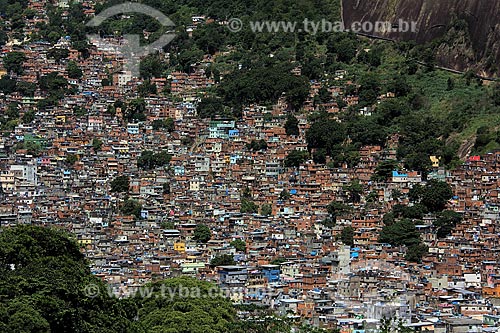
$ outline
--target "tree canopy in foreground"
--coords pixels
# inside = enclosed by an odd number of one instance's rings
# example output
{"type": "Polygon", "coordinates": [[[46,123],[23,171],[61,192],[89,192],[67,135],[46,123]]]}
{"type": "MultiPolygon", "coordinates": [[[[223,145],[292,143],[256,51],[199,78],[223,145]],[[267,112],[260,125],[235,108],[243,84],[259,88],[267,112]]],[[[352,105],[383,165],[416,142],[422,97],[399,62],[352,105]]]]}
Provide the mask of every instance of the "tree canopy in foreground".
{"type": "MultiPolygon", "coordinates": [[[[154,282],[143,287],[143,292],[128,298],[119,299],[113,296],[101,280],[92,275],[87,261],[70,235],[57,229],[32,226],[18,226],[0,229],[0,332],[93,332],[112,333],[121,332],[128,333],[163,332],[175,333],[194,332],[206,333],[255,331],[263,327],[274,328],[268,332],[285,332],[279,328],[284,327],[288,333],[293,325],[285,320],[262,313],[262,320],[246,321],[237,319],[235,308],[229,299],[212,283],[186,277],[175,278],[154,282]],[[91,285],[99,291],[96,297],[89,297],[87,288],[91,285]]],[[[300,332],[318,332],[312,328],[300,332]]]]}

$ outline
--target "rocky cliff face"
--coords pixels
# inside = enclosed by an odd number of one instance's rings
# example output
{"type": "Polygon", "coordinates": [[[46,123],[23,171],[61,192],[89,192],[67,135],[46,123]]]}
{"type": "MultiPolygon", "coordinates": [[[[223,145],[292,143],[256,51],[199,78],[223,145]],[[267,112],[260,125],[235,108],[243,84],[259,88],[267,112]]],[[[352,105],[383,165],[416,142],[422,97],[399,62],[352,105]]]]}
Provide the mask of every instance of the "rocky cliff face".
{"type": "Polygon", "coordinates": [[[409,22],[416,22],[417,31],[404,33],[387,31],[374,33],[374,35],[399,40],[414,40],[420,43],[426,43],[439,38],[440,42],[436,53],[439,64],[451,68],[464,71],[471,69],[485,76],[500,76],[500,0],[341,0],[343,7],[343,16],[346,26],[350,26],[354,22],[366,22],[387,21],[393,23],[393,27],[397,28],[400,19],[409,22]]]}

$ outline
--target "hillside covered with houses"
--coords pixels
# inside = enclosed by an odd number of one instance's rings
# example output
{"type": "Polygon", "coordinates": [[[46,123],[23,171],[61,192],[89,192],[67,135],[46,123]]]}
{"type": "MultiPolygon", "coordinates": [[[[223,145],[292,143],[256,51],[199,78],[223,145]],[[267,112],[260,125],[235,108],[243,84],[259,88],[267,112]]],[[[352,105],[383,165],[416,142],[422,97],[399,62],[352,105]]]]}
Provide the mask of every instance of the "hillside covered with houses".
{"type": "MultiPolygon", "coordinates": [[[[83,23],[108,5],[96,2],[9,1],[2,7],[0,71],[0,227],[5,230],[20,225],[51,227],[70,231],[88,262],[91,274],[107,284],[117,297],[128,298],[145,284],[166,279],[189,277],[213,283],[227,291],[231,302],[316,327],[348,333],[382,331],[385,317],[401,318],[400,332],[496,332],[500,326],[500,141],[498,131],[499,87],[471,75],[453,75],[411,62],[405,54],[417,51],[405,44],[384,44],[341,33],[330,36],[295,36],[301,43],[279,34],[249,37],[230,33],[222,19],[209,8],[184,0],[172,18],[177,24],[179,38],[164,49],[142,59],[139,78],[122,69],[126,58],[114,49],[100,48],[85,39],[83,23]]],[[[103,28],[107,44],[120,45],[124,39],[112,29],[125,33],[137,17],[115,18],[103,28]]],[[[239,310],[240,319],[252,318],[251,311],[239,310]]],[[[337,16],[334,6],[327,15],[337,16]]],[[[146,36],[154,33],[142,26],[146,36]]]]}

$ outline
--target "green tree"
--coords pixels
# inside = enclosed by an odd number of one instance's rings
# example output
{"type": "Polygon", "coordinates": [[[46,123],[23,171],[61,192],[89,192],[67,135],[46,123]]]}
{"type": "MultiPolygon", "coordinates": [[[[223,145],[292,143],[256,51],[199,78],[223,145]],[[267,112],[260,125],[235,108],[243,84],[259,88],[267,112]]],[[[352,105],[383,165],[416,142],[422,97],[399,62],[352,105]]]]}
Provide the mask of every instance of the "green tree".
{"type": "Polygon", "coordinates": [[[36,142],[32,141],[28,141],[19,144],[15,147],[18,149],[24,149],[26,150],[28,154],[35,156],[39,156],[42,150],[42,148],[40,144],[36,142]]]}
{"type": "Polygon", "coordinates": [[[170,133],[174,131],[175,129],[175,124],[174,119],[171,118],[167,118],[165,121],[165,129],[170,133]]]}
{"type": "Polygon", "coordinates": [[[500,84],[497,83],[492,89],[493,89],[492,98],[493,102],[495,106],[500,106],[500,84]]]}
{"type": "Polygon", "coordinates": [[[0,78],[0,91],[4,93],[5,94],[10,94],[16,91],[16,81],[10,78],[10,77],[6,75],[0,78]]]}
{"type": "Polygon", "coordinates": [[[73,154],[70,154],[66,156],[66,163],[71,166],[72,166],[78,161],[78,157],[77,156],[73,154]]]}
{"type": "Polygon", "coordinates": [[[53,48],[48,51],[48,57],[55,60],[58,64],[63,59],[64,59],[68,58],[69,54],[69,49],[53,48]]]}
{"type": "Polygon", "coordinates": [[[67,88],[68,84],[67,80],[56,72],[52,72],[42,77],[39,80],[39,84],[41,89],[47,90],[49,93],[53,93],[57,91],[62,90],[67,88]]]}
{"type": "Polygon", "coordinates": [[[140,63],[140,74],[143,79],[149,80],[153,78],[159,78],[163,77],[164,72],[166,68],[165,64],[160,57],[159,54],[152,54],[154,55],[149,55],[142,59],[140,63]]]}
{"type": "Polygon", "coordinates": [[[399,166],[398,167],[398,162],[395,160],[384,160],[379,163],[376,168],[375,171],[374,175],[372,176],[372,180],[377,181],[381,181],[379,182],[385,181],[390,177],[392,176],[392,172],[398,170],[399,166]]]}
{"type": "Polygon", "coordinates": [[[169,164],[171,160],[172,156],[165,152],[156,153],[156,154],[151,151],[142,151],[137,161],[137,166],[142,169],[146,170],[150,170],[154,169],[158,167],[163,167],[169,164]]]}
{"type": "Polygon", "coordinates": [[[0,47],[1,47],[8,41],[8,37],[5,31],[4,31],[0,29],[0,47]]]}
{"type": "Polygon", "coordinates": [[[302,164],[309,158],[309,154],[305,151],[294,150],[289,153],[285,159],[284,163],[285,167],[293,167],[297,168],[302,164]]]}
{"type": "Polygon", "coordinates": [[[417,203],[421,203],[431,212],[438,212],[443,210],[446,206],[448,202],[453,196],[453,192],[449,184],[445,182],[432,179],[424,187],[417,185],[412,188],[409,193],[409,197],[412,201],[417,203]]]}
{"type": "Polygon", "coordinates": [[[261,215],[266,216],[268,216],[272,214],[272,206],[269,204],[264,204],[263,206],[262,204],[261,211],[261,215]]]}
{"type": "Polygon", "coordinates": [[[128,215],[132,215],[139,219],[140,218],[141,218],[142,205],[139,201],[132,199],[127,198],[121,206],[120,209],[123,214],[128,215]]]}
{"type": "Polygon", "coordinates": [[[380,333],[414,333],[414,329],[407,327],[404,326],[402,319],[393,318],[395,317],[390,318],[385,317],[381,319],[380,324],[380,333]]]}
{"type": "Polygon", "coordinates": [[[87,110],[83,107],[78,106],[73,109],[73,111],[74,115],[79,118],[86,117],[87,115],[87,110]]]}
{"type": "Polygon", "coordinates": [[[365,51],[361,51],[358,56],[357,58],[359,63],[363,63],[373,67],[378,67],[381,65],[382,61],[382,50],[380,49],[372,49],[374,50],[365,51]]]}
{"type": "Polygon", "coordinates": [[[9,120],[14,120],[19,118],[19,104],[15,102],[12,102],[11,104],[10,102],[5,113],[9,120]]]}
{"type": "Polygon", "coordinates": [[[408,193],[408,197],[411,202],[415,203],[419,203],[421,200],[424,194],[424,188],[422,185],[418,184],[417,184],[413,186],[408,193]]]}
{"type": "Polygon", "coordinates": [[[31,110],[25,113],[22,118],[23,123],[28,124],[34,121],[35,117],[35,112],[31,110]]]}
{"type": "Polygon", "coordinates": [[[308,78],[304,76],[296,77],[298,76],[292,76],[286,83],[286,87],[284,88],[286,93],[286,99],[289,106],[293,111],[298,111],[303,105],[309,94],[310,90],[310,84],[308,78]]]}
{"type": "Polygon", "coordinates": [[[96,138],[95,137],[92,141],[92,145],[94,152],[97,152],[101,150],[102,148],[103,143],[100,139],[96,138]]]}
{"type": "Polygon", "coordinates": [[[144,97],[142,98],[147,97],[152,95],[156,95],[158,92],[156,84],[150,82],[152,81],[148,80],[145,80],[137,89],[139,96],[144,97]]]}
{"type": "Polygon", "coordinates": [[[150,297],[141,297],[138,292],[134,302],[140,304],[140,309],[136,312],[139,322],[139,326],[135,332],[199,332],[210,333],[229,332],[227,328],[229,324],[235,321],[236,314],[231,301],[223,296],[216,286],[211,283],[193,278],[181,277],[160,281],[147,285],[148,290],[152,291],[150,297]],[[165,297],[165,290],[169,291],[169,297],[165,297]]]}
{"type": "Polygon", "coordinates": [[[10,228],[5,228],[0,235],[0,292],[2,299],[0,306],[0,328],[6,332],[80,332],[85,333],[98,332],[134,332],[132,320],[137,311],[132,311],[131,316],[127,316],[123,304],[117,299],[109,297],[102,281],[91,274],[88,263],[72,236],[56,228],[28,226],[17,226],[10,228]],[[99,294],[92,298],[85,292],[90,284],[99,294]]]}
{"type": "Polygon", "coordinates": [[[325,164],[327,160],[326,149],[322,148],[318,149],[313,152],[313,161],[318,164],[325,164]]]}
{"type": "Polygon", "coordinates": [[[180,70],[184,71],[186,73],[192,73],[193,65],[197,63],[203,59],[204,52],[196,47],[192,47],[190,48],[186,48],[181,50],[181,51],[177,56],[177,61],[179,65],[180,70]]]}
{"type": "Polygon", "coordinates": [[[206,243],[211,239],[212,235],[210,228],[207,226],[202,224],[198,224],[195,229],[194,231],[193,238],[197,241],[204,243],[206,243]]]}
{"type": "Polygon", "coordinates": [[[428,248],[426,245],[422,244],[417,244],[409,247],[408,248],[405,257],[405,259],[411,262],[420,263],[421,263],[422,259],[423,256],[428,253],[428,248]]]}
{"type": "Polygon", "coordinates": [[[276,258],[271,261],[270,260],[270,264],[275,265],[280,265],[280,264],[285,262],[288,260],[285,258],[276,258]]]}
{"type": "Polygon", "coordinates": [[[462,214],[451,210],[447,210],[437,214],[437,218],[433,226],[437,228],[437,237],[442,238],[446,237],[451,234],[451,231],[455,228],[457,224],[461,223],[462,219],[462,214]]]}
{"type": "Polygon", "coordinates": [[[348,206],[339,202],[333,201],[326,207],[334,224],[336,224],[337,220],[338,217],[347,213],[352,209],[348,206]]]}
{"type": "Polygon", "coordinates": [[[257,151],[266,150],[268,149],[268,146],[266,141],[262,139],[258,140],[252,140],[248,145],[247,143],[247,148],[253,151],[257,151]]]}
{"type": "Polygon", "coordinates": [[[246,248],[246,243],[242,240],[240,239],[236,239],[230,243],[230,246],[234,247],[237,251],[241,252],[245,252],[246,248]]]}
{"type": "Polygon", "coordinates": [[[252,192],[250,188],[251,187],[246,186],[244,190],[243,190],[241,194],[242,198],[251,199],[252,197],[252,192]]]}
{"type": "Polygon", "coordinates": [[[316,119],[306,133],[306,138],[309,150],[316,149],[325,149],[327,155],[332,156],[333,148],[338,145],[342,144],[347,135],[345,126],[343,124],[331,119],[327,118],[326,115],[322,115],[317,119],[316,119]]]}
{"type": "Polygon", "coordinates": [[[286,134],[290,136],[298,136],[299,134],[299,126],[298,128],[299,123],[297,118],[292,114],[288,114],[287,119],[285,125],[286,134]]]}
{"type": "Polygon", "coordinates": [[[432,167],[432,164],[429,158],[429,154],[425,152],[421,152],[415,151],[417,152],[412,152],[406,155],[404,159],[406,168],[412,170],[421,171],[424,179],[427,175],[429,171],[432,167]]]}
{"type": "Polygon", "coordinates": [[[128,176],[117,176],[111,183],[111,192],[128,192],[129,190],[129,184],[130,180],[128,176]]]}
{"type": "Polygon", "coordinates": [[[416,219],[421,219],[425,216],[423,215],[428,212],[426,208],[426,207],[421,204],[415,204],[412,206],[407,206],[399,204],[397,204],[393,206],[392,212],[393,212],[395,217],[399,218],[416,219]]]}
{"type": "Polygon", "coordinates": [[[474,71],[470,70],[469,70],[463,76],[466,81],[466,85],[469,86],[473,80],[477,79],[477,76],[474,71]]]}
{"type": "Polygon", "coordinates": [[[78,64],[74,61],[69,61],[66,68],[68,75],[69,78],[76,79],[81,79],[83,75],[83,73],[81,69],[79,68],[78,64]]]}
{"type": "Polygon", "coordinates": [[[146,119],[145,113],[146,111],[146,103],[144,99],[142,98],[136,98],[138,99],[131,100],[128,104],[125,111],[125,118],[129,121],[145,121],[146,119]]]}
{"type": "Polygon", "coordinates": [[[334,222],[332,218],[328,217],[328,218],[323,219],[320,223],[326,227],[329,228],[334,228],[336,225],[336,221],[334,222]]]}
{"type": "Polygon", "coordinates": [[[361,106],[370,106],[374,104],[377,100],[380,93],[380,88],[381,86],[377,76],[374,73],[367,73],[361,77],[359,84],[360,84],[359,93],[360,102],[361,106]]]}
{"type": "Polygon", "coordinates": [[[220,116],[225,114],[225,109],[221,99],[214,97],[208,97],[202,99],[198,104],[197,109],[197,113],[198,117],[203,119],[208,118],[215,118],[216,116],[220,116]]]}
{"type": "Polygon", "coordinates": [[[307,78],[303,76],[296,76],[291,73],[291,65],[287,62],[281,62],[277,59],[265,59],[267,60],[257,61],[253,64],[248,64],[251,68],[236,69],[225,76],[217,90],[218,95],[221,96],[225,104],[236,108],[253,103],[274,103],[285,94],[286,100],[290,109],[297,111],[301,107],[309,92],[310,84],[307,78]]]}
{"type": "Polygon", "coordinates": [[[154,165],[157,167],[163,167],[167,166],[170,162],[172,158],[172,156],[165,151],[163,151],[156,154],[154,154],[154,165]]]}
{"type": "Polygon", "coordinates": [[[243,213],[255,214],[258,213],[258,209],[259,207],[250,199],[244,197],[241,199],[241,203],[240,212],[243,213]]]}
{"type": "Polygon", "coordinates": [[[32,306],[21,301],[11,302],[6,310],[4,314],[8,316],[8,323],[2,328],[6,331],[13,332],[33,332],[46,333],[50,332],[50,325],[48,321],[35,309],[32,306]]]}
{"type": "Polygon", "coordinates": [[[20,76],[23,72],[23,65],[26,60],[26,56],[21,52],[13,51],[15,52],[11,52],[7,53],[3,59],[3,65],[9,74],[10,73],[12,72],[20,76]]]}
{"type": "Polygon", "coordinates": [[[253,314],[252,318],[244,319],[230,323],[228,327],[230,332],[235,333],[260,333],[264,332],[269,333],[282,333],[286,332],[309,333],[339,333],[340,329],[334,330],[330,330],[314,327],[305,323],[298,323],[290,318],[284,317],[272,316],[265,312],[261,311],[253,314]]]}
{"type": "Polygon", "coordinates": [[[213,266],[221,266],[234,265],[235,263],[233,256],[227,254],[224,254],[216,256],[210,261],[210,265],[213,266]]]}
{"type": "Polygon", "coordinates": [[[389,84],[388,89],[390,92],[394,92],[397,98],[398,97],[405,97],[411,92],[411,88],[407,82],[407,78],[405,76],[398,73],[395,76],[389,84]]]}
{"type": "Polygon", "coordinates": [[[50,105],[54,105],[59,102],[59,101],[68,91],[68,81],[62,76],[61,76],[56,72],[52,72],[42,77],[39,80],[39,85],[41,89],[46,91],[48,95],[47,102],[50,105]]]}
{"type": "Polygon", "coordinates": [[[391,225],[387,225],[383,227],[380,233],[379,238],[380,243],[387,243],[396,246],[404,245],[407,246],[411,246],[420,244],[420,236],[418,232],[415,227],[415,225],[412,221],[407,219],[403,219],[403,220],[396,222],[391,225]]]}
{"type": "Polygon", "coordinates": [[[340,238],[343,243],[347,245],[352,246],[354,245],[354,230],[351,226],[347,226],[343,228],[341,232],[340,238]]]}
{"type": "Polygon", "coordinates": [[[393,189],[391,192],[391,197],[392,195],[393,200],[399,200],[402,196],[402,195],[401,191],[397,189],[393,189]]]}
{"type": "Polygon", "coordinates": [[[332,34],[328,40],[327,45],[328,51],[336,55],[337,61],[345,63],[349,63],[356,58],[357,48],[358,41],[354,35],[350,34],[332,34]]]}
{"type": "Polygon", "coordinates": [[[344,190],[349,194],[349,198],[350,202],[355,203],[359,203],[361,199],[361,196],[363,192],[363,187],[359,180],[360,179],[355,179],[349,184],[343,187],[344,190]]]}
{"type": "Polygon", "coordinates": [[[200,29],[196,29],[193,35],[193,39],[194,39],[197,46],[200,50],[204,50],[206,54],[214,55],[218,51],[224,46],[224,32],[220,25],[216,23],[209,23],[204,26],[200,29]]]}
{"type": "Polygon", "coordinates": [[[172,118],[168,118],[164,120],[162,120],[158,119],[153,121],[152,126],[154,130],[157,130],[164,129],[168,132],[170,133],[174,131],[175,129],[175,123],[173,119],[172,118]]]}
{"type": "Polygon", "coordinates": [[[114,117],[116,114],[116,108],[120,107],[120,108],[124,107],[121,103],[121,101],[117,101],[112,105],[108,105],[106,111],[106,113],[114,117]]]}
{"type": "Polygon", "coordinates": [[[172,221],[162,221],[160,224],[160,226],[162,229],[169,230],[175,229],[175,223],[172,221]]]}
{"type": "Polygon", "coordinates": [[[366,197],[366,202],[369,203],[374,203],[378,201],[378,196],[379,198],[378,192],[375,190],[371,190],[366,197]]]}
{"type": "Polygon", "coordinates": [[[16,91],[20,93],[21,95],[30,97],[34,97],[34,96],[36,89],[37,88],[35,83],[28,82],[22,81],[18,81],[16,87],[16,91]]]}
{"type": "Polygon", "coordinates": [[[279,199],[283,201],[289,200],[291,197],[290,193],[285,189],[283,190],[282,190],[279,196],[279,199]]]}

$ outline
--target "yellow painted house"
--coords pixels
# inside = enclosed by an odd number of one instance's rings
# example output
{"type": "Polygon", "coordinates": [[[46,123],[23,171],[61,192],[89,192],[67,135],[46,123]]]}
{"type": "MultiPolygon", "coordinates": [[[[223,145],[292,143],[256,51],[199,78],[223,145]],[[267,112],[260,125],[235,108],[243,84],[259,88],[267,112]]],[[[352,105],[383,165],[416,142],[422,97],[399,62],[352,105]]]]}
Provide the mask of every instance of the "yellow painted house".
{"type": "Polygon", "coordinates": [[[77,241],[79,245],[83,246],[92,244],[92,239],[88,238],[84,239],[80,239],[77,241]]]}
{"type": "Polygon", "coordinates": [[[56,124],[62,124],[66,123],[66,116],[56,116],[55,120],[56,124]]]}
{"type": "Polygon", "coordinates": [[[175,251],[184,253],[186,250],[186,248],[185,243],[178,242],[180,243],[174,243],[174,249],[175,251]]]}
{"type": "Polygon", "coordinates": [[[430,156],[430,160],[432,164],[432,166],[436,168],[440,166],[440,162],[441,158],[436,156],[430,156]]]}

